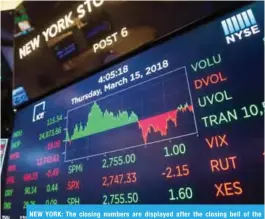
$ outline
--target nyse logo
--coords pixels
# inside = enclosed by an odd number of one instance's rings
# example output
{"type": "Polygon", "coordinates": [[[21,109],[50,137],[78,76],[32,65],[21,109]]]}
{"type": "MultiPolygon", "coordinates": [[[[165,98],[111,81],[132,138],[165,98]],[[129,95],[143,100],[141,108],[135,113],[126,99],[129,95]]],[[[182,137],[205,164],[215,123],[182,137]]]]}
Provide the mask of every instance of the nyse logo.
{"type": "Polygon", "coordinates": [[[44,101],[40,103],[35,105],[33,111],[33,119],[32,121],[34,122],[40,120],[44,118],[45,110],[45,101],[44,101]]]}
{"type": "Polygon", "coordinates": [[[246,38],[256,34],[260,32],[260,31],[253,13],[251,9],[250,9],[246,11],[245,11],[225,20],[224,19],[221,23],[226,37],[226,40],[227,44],[233,43],[244,38],[246,38]]]}

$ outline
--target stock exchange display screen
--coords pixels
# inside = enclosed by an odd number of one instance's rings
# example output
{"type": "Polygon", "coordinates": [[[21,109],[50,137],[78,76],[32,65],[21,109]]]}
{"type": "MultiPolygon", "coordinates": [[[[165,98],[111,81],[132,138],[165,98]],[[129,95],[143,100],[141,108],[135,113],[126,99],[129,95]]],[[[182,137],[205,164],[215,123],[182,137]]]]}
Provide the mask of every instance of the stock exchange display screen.
{"type": "Polygon", "coordinates": [[[264,112],[264,67],[264,8],[262,2],[243,7],[187,32],[160,43],[145,51],[67,88],[45,98],[23,109],[17,113],[7,168],[6,186],[4,191],[3,218],[24,218],[27,204],[170,204],[263,203],[264,187],[264,130],[263,126],[264,112]]]}

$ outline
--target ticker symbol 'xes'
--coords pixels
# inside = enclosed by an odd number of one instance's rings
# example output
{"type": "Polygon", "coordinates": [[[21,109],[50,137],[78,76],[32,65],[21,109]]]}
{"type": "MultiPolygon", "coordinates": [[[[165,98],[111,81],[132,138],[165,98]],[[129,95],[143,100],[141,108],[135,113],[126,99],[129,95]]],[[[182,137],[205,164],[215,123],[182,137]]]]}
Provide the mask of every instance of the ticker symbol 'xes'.
{"type": "Polygon", "coordinates": [[[226,182],[218,184],[214,184],[215,190],[216,188],[216,197],[233,196],[238,196],[242,194],[243,192],[243,190],[239,181],[235,181],[233,182],[226,182]]]}

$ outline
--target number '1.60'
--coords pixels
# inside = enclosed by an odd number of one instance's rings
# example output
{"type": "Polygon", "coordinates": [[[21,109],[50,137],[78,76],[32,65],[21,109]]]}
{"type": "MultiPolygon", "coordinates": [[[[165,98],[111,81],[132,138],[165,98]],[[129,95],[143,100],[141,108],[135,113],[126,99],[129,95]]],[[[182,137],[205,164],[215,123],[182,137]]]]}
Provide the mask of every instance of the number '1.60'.
{"type": "Polygon", "coordinates": [[[192,199],[193,195],[193,193],[192,188],[188,187],[184,187],[186,188],[180,188],[176,190],[170,189],[169,190],[170,197],[169,199],[170,201],[183,200],[192,199]]]}

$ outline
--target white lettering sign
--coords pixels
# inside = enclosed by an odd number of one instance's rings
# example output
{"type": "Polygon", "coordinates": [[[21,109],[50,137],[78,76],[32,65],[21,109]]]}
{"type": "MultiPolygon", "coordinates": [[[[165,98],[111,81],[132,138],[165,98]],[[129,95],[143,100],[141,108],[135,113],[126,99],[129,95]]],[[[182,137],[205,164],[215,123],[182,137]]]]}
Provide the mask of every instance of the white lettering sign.
{"type": "Polygon", "coordinates": [[[40,44],[40,35],[38,35],[38,36],[34,38],[23,46],[22,48],[19,48],[19,53],[20,59],[21,59],[26,56],[30,54],[30,53],[38,48],[39,48],[40,44]]]}
{"type": "MultiPolygon", "coordinates": [[[[70,27],[74,24],[74,21],[72,17],[73,11],[71,11],[67,14],[62,18],[61,18],[55,23],[49,26],[46,30],[42,31],[42,35],[44,38],[46,42],[55,37],[60,33],[70,27]]],[[[78,15],[79,20],[80,19],[84,17],[87,11],[88,13],[92,13],[93,9],[93,8],[97,8],[103,5],[104,1],[105,0],[86,0],[81,4],[77,7],[76,11],[78,15]]],[[[22,59],[30,54],[40,46],[40,34],[33,39],[28,42],[20,48],[19,49],[19,55],[20,59],[22,59]]]]}
{"type": "Polygon", "coordinates": [[[102,50],[109,46],[110,46],[115,43],[117,42],[119,37],[122,38],[124,38],[128,36],[129,35],[128,31],[126,27],[125,27],[121,29],[120,33],[118,32],[116,32],[108,36],[104,39],[103,39],[98,42],[94,44],[93,45],[93,50],[95,54],[98,50],[102,50]]]}
{"type": "Polygon", "coordinates": [[[56,36],[57,34],[70,27],[74,24],[74,22],[71,18],[73,12],[72,11],[65,15],[65,17],[58,20],[57,23],[53,24],[48,28],[44,31],[43,30],[42,34],[44,37],[46,42],[50,40],[52,38],[56,36]]]}

